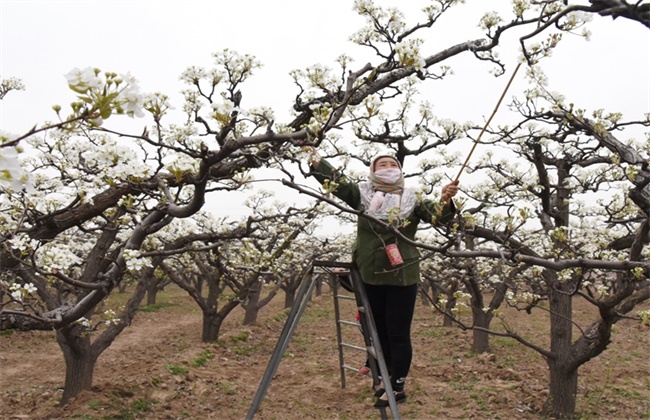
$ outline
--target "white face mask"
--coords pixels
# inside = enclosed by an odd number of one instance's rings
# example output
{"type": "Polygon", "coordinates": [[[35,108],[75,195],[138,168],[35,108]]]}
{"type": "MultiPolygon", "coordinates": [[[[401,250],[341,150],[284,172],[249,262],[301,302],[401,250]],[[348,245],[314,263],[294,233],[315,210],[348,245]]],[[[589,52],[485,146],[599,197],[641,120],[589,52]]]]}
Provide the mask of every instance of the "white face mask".
{"type": "Polygon", "coordinates": [[[396,183],[402,175],[401,169],[397,168],[388,168],[386,169],[380,169],[374,172],[376,177],[383,182],[390,184],[396,183]]]}

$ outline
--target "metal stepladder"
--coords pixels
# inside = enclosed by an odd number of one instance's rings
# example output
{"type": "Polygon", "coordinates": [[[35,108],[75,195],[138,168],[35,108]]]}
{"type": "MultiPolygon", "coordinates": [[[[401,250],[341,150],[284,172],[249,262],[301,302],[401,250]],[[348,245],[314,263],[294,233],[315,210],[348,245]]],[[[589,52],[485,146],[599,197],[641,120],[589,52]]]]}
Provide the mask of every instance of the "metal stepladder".
{"type": "MultiPolygon", "coordinates": [[[[260,407],[263,399],[267,391],[301,317],[308,304],[318,279],[314,274],[314,268],[318,267],[322,272],[331,274],[337,330],[337,336],[342,388],[345,388],[345,369],[359,370],[344,363],[343,348],[351,348],[368,352],[369,365],[373,379],[373,389],[381,383],[381,378],[389,378],[387,366],[383,356],[376,327],[373,319],[368,300],[360,275],[356,267],[351,263],[324,261],[313,261],[311,267],[306,271],[292,307],[248,413],[246,419],[251,420],[260,407]],[[353,291],[359,315],[359,322],[355,323],[341,320],[338,299],[353,299],[349,296],[339,294],[339,288],[342,284],[344,289],[353,291]],[[355,346],[342,342],[341,325],[360,326],[366,348],[355,346]]],[[[389,406],[379,409],[382,419],[388,419],[387,407],[393,419],[400,419],[394,394],[389,380],[383,382],[389,406]]]]}

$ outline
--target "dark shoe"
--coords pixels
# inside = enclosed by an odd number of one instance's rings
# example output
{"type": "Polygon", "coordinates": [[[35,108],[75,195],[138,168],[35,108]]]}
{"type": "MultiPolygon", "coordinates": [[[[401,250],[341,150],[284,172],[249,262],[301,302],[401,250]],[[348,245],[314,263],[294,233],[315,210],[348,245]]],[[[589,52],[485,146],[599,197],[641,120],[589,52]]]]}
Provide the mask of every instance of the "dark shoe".
{"type": "MultiPolygon", "coordinates": [[[[400,391],[400,392],[393,391],[396,403],[399,404],[405,402],[407,397],[404,391],[400,391]]],[[[387,399],[379,399],[374,403],[374,408],[384,408],[389,406],[389,403],[387,399]]]]}
{"type": "Polygon", "coordinates": [[[383,388],[381,388],[374,392],[374,397],[378,398],[382,396],[385,392],[385,389],[383,388]]]}

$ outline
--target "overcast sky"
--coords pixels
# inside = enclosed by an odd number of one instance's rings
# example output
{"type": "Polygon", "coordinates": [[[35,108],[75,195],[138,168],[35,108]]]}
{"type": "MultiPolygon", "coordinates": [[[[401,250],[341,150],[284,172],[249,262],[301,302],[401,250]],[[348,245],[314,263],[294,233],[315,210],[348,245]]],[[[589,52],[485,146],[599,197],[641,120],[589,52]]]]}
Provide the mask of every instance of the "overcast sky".
{"type": "MultiPolygon", "coordinates": [[[[180,0],[176,1],[162,0],[0,0],[0,78],[17,77],[22,79],[28,90],[8,95],[0,104],[0,128],[16,135],[47,119],[54,119],[52,104],[66,106],[75,99],[63,76],[75,67],[83,68],[90,66],[135,76],[144,92],[162,91],[174,98],[178,113],[182,107],[177,94],[183,87],[178,78],[183,70],[192,65],[210,67],[213,63],[211,54],[226,48],[256,56],[264,64],[244,90],[244,107],[269,106],[276,109],[276,117],[286,123],[290,105],[297,92],[288,75],[290,70],[320,63],[334,67],[334,59],[343,52],[359,58],[355,63],[360,67],[367,61],[362,49],[349,42],[349,36],[361,27],[363,20],[352,11],[352,0],[180,0]]],[[[639,23],[626,20],[594,17],[590,43],[578,37],[566,36],[559,49],[544,64],[553,90],[562,92],[579,107],[605,108],[639,118],[650,109],[650,31],[639,23]]],[[[490,67],[468,57],[450,60],[456,74],[447,81],[433,85],[431,101],[438,115],[462,121],[482,122],[491,112],[507,80],[503,77],[496,79],[488,74],[490,67]]],[[[455,43],[482,37],[476,23],[483,12],[493,10],[508,11],[510,0],[469,0],[427,34],[428,55],[455,43]]],[[[502,58],[512,72],[519,54],[517,38],[503,38],[502,58]]],[[[406,14],[417,20],[417,13],[426,0],[378,1],[403,7],[406,14]]],[[[526,86],[521,76],[513,86],[509,95],[519,94],[526,86]]],[[[139,127],[152,122],[141,120],[136,122],[139,127]]],[[[496,118],[507,118],[505,111],[496,118]]]]}
{"type": "MultiPolygon", "coordinates": [[[[256,56],[264,66],[251,81],[244,104],[276,106],[279,112],[286,112],[296,92],[288,75],[289,70],[319,63],[333,66],[334,59],[344,51],[356,57],[363,50],[347,40],[361,25],[363,20],[353,12],[351,0],[243,0],[233,1],[211,0],[131,0],[0,0],[0,73],[3,78],[14,76],[22,79],[27,87],[27,92],[10,95],[2,102],[2,127],[16,133],[54,115],[50,106],[56,103],[66,106],[74,97],[67,88],[64,75],[73,68],[96,67],[117,72],[129,72],[137,78],[144,92],[161,91],[174,96],[183,87],[177,78],[190,65],[211,66],[213,52],[228,48],[256,56]]],[[[577,37],[567,36],[557,52],[544,63],[554,89],[586,98],[584,106],[597,102],[614,109],[620,106],[650,109],[650,31],[638,23],[621,19],[597,18],[592,23],[592,40],[588,43],[577,37]]],[[[457,74],[448,82],[439,84],[441,96],[431,99],[438,111],[460,119],[475,119],[474,108],[482,115],[489,114],[496,99],[486,94],[500,91],[506,81],[484,75],[490,68],[468,58],[467,62],[460,59],[450,60],[457,74]],[[475,79],[480,79],[483,89],[476,91],[475,79]]],[[[481,37],[476,21],[485,10],[507,11],[510,0],[469,0],[430,31],[429,44],[433,52],[457,42],[481,37]]],[[[505,63],[514,66],[518,51],[516,38],[504,38],[502,54],[505,63]]],[[[406,14],[415,18],[424,0],[378,2],[402,5],[406,14]]]]}

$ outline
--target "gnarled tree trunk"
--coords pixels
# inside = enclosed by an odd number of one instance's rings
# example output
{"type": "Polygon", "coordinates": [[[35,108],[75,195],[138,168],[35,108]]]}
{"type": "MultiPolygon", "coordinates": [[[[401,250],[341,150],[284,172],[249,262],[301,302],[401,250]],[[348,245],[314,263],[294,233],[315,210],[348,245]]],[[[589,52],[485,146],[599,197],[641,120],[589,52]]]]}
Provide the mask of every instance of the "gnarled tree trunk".
{"type": "Polygon", "coordinates": [[[571,285],[554,281],[554,287],[549,287],[549,303],[551,328],[551,356],[547,358],[550,376],[550,392],[546,407],[547,415],[557,418],[572,418],[575,412],[578,381],[578,371],[573,362],[572,341],[572,295],[568,292],[571,285]]]}
{"type": "Polygon", "coordinates": [[[221,325],[222,327],[223,322],[231,311],[236,308],[240,303],[234,299],[229,301],[218,311],[205,310],[203,311],[202,330],[202,341],[208,343],[212,343],[217,341],[219,336],[221,325]]]}
{"type": "Polygon", "coordinates": [[[63,395],[59,405],[63,406],[67,404],[71,398],[75,397],[82,391],[91,389],[96,363],[99,357],[112,343],[117,336],[131,323],[144,296],[145,288],[139,283],[120,316],[121,321],[108,327],[101,334],[93,336],[85,327],[78,323],[71,324],[57,331],[57,341],[62,351],[66,367],[65,385],[63,395]]]}
{"type": "Polygon", "coordinates": [[[476,353],[482,353],[490,351],[489,333],[485,331],[489,329],[491,318],[491,316],[481,311],[474,311],[473,318],[473,326],[478,328],[473,328],[473,337],[471,350],[476,353]]]}
{"type": "Polygon", "coordinates": [[[98,355],[93,352],[90,338],[90,334],[84,334],[81,327],[76,325],[57,331],[57,341],[63,353],[66,369],[65,382],[63,395],[59,405],[62,406],[66,405],[70,399],[75,397],[82,391],[91,389],[94,370],[98,355]]]}
{"type": "Polygon", "coordinates": [[[254,287],[247,296],[245,307],[245,313],[243,323],[243,325],[254,325],[257,321],[259,310],[259,303],[261,291],[261,282],[259,281],[252,287],[254,287]]]}

